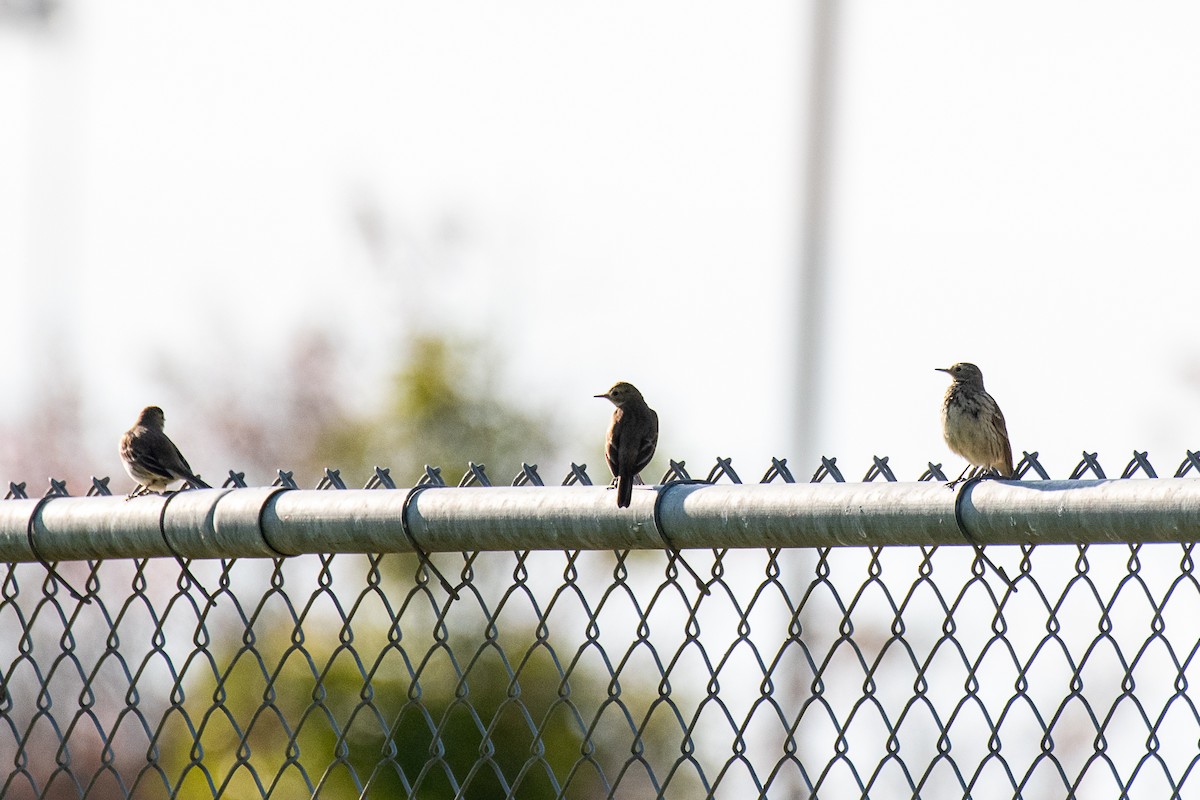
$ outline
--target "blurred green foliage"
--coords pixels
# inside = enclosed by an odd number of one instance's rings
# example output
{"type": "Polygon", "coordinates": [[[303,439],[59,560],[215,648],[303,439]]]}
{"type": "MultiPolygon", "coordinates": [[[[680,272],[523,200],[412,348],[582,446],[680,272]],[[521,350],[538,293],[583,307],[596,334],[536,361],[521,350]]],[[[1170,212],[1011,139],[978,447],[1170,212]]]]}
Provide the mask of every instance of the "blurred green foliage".
{"type": "Polygon", "coordinates": [[[369,472],[378,464],[389,464],[398,485],[415,482],[423,473],[425,464],[443,467],[446,483],[456,483],[471,461],[489,466],[494,483],[507,483],[520,469],[521,459],[551,451],[551,417],[538,407],[516,407],[497,395],[496,360],[478,346],[427,335],[413,338],[407,346],[408,358],[393,377],[392,390],[380,415],[347,422],[322,431],[315,444],[315,459],[369,472]]]}
{"type": "MultiPolygon", "coordinates": [[[[535,632],[536,619],[512,617],[500,624],[468,600],[455,606],[450,619],[441,594],[414,585],[415,558],[406,556],[369,557],[340,555],[336,561],[339,574],[363,563],[369,581],[360,574],[338,592],[328,561],[322,561],[330,588],[300,583],[306,596],[288,597],[268,591],[246,627],[210,626],[212,659],[194,658],[181,670],[186,716],[174,713],[162,724],[160,764],[181,798],[307,797],[338,798],[501,798],[508,794],[532,800],[556,796],[556,783],[571,797],[598,797],[607,794],[599,771],[619,773],[634,739],[623,707],[611,704],[609,676],[591,660],[573,667],[566,682],[558,659],[574,656],[583,632],[570,630],[560,648],[535,632]],[[588,738],[585,729],[599,713],[602,722],[588,738]]],[[[382,412],[363,418],[339,418],[308,428],[306,465],[329,463],[369,473],[374,464],[391,464],[397,485],[412,484],[428,463],[447,467],[446,482],[458,481],[451,467],[482,461],[516,471],[522,456],[548,450],[551,439],[535,409],[513,407],[495,395],[495,362],[476,349],[428,336],[411,341],[382,412]]],[[[328,408],[333,389],[311,384],[311,376],[334,374],[309,358],[305,365],[310,383],[293,390],[293,409],[328,408]]],[[[634,677],[622,680],[622,701],[649,708],[656,695],[634,677]]],[[[476,575],[473,590],[502,596],[509,577],[476,575]]]]}

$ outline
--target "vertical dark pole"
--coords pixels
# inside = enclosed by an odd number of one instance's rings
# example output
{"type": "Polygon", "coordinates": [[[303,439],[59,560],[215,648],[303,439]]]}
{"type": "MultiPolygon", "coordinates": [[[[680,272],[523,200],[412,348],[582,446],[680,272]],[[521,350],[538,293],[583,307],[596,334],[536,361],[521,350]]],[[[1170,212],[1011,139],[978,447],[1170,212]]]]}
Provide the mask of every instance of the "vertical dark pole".
{"type": "Polygon", "coordinates": [[[803,225],[797,321],[799,348],[795,389],[793,438],[799,458],[797,477],[806,471],[813,472],[819,453],[815,452],[817,427],[823,417],[821,382],[823,374],[823,340],[826,334],[827,264],[833,113],[834,104],[838,9],[836,0],[813,0],[809,87],[807,103],[802,220],[803,225]]]}
{"type": "MultiPolygon", "coordinates": [[[[797,311],[797,354],[793,404],[793,441],[798,459],[794,473],[797,480],[804,481],[815,471],[818,460],[817,431],[824,414],[821,386],[827,292],[827,251],[832,125],[837,34],[837,0],[814,0],[812,6],[805,144],[802,184],[802,235],[797,311]]],[[[813,552],[799,549],[781,555],[788,572],[795,576],[794,590],[803,597],[806,583],[800,576],[813,574],[813,552]]],[[[790,708],[800,711],[811,694],[811,686],[798,676],[788,687],[790,708]]],[[[810,789],[797,774],[783,790],[787,797],[808,798],[810,789]]],[[[811,769],[810,758],[815,757],[811,744],[800,739],[794,742],[797,757],[811,769]]],[[[798,621],[804,630],[814,630],[814,609],[805,603],[798,621]]]]}

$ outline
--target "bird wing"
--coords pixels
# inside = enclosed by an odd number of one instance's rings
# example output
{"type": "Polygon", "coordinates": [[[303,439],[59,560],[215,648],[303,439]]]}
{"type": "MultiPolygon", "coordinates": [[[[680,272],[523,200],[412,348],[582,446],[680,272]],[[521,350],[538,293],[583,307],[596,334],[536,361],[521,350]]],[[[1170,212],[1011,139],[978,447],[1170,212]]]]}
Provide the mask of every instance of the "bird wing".
{"type": "Polygon", "coordinates": [[[636,445],[636,455],[633,461],[634,467],[631,474],[636,474],[642,471],[649,463],[653,456],[656,449],[658,438],[658,417],[656,412],[652,409],[647,408],[646,423],[636,445]]]}
{"type": "Polygon", "coordinates": [[[195,478],[188,463],[174,443],[162,432],[148,428],[141,436],[132,437],[131,446],[132,455],[137,462],[148,471],[167,479],[179,479],[194,480],[195,478]]]}
{"type": "Polygon", "coordinates": [[[608,466],[614,477],[618,475],[618,461],[620,445],[621,429],[619,424],[620,418],[620,410],[618,409],[614,414],[606,438],[605,458],[608,466]]]}
{"type": "Polygon", "coordinates": [[[123,443],[124,454],[127,460],[136,466],[136,468],[149,474],[167,480],[173,480],[175,476],[167,469],[159,455],[157,447],[149,440],[148,431],[141,431],[127,437],[123,443]]]}
{"type": "Polygon", "coordinates": [[[1004,451],[1002,455],[1005,460],[1005,470],[1006,474],[1011,476],[1014,472],[1012,450],[1010,441],[1006,427],[1006,422],[1004,416],[999,407],[993,400],[993,413],[989,416],[995,432],[997,435],[997,439],[1004,451]]]}
{"type": "Polygon", "coordinates": [[[655,451],[658,438],[658,416],[651,408],[633,409],[628,407],[620,410],[620,419],[614,423],[606,456],[615,476],[619,473],[635,476],[647,466],[655,451]]]}
{"type": "Polygon", "coordinates": [[[605,456],[608,465],[614,476],[626,474],[632,477],[637,474],[648,465],[655,451],[658,438],[658,418],[656,412],[648,408],[637,410],[627,407],[616,410],[608,434],[605,456]]]}

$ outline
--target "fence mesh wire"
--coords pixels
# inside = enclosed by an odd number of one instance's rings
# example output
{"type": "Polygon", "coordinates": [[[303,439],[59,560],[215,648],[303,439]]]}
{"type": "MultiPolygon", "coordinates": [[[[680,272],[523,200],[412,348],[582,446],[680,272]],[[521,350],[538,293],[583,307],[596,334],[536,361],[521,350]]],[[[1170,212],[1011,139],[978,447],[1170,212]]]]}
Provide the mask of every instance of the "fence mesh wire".
{"type": "MultiPolygon", "coordinates": [[[[537,551],[435,555],[437,566],[457,583],[460,597],[453,601],[411,556],[310,555],[291,558],[192,561],[189,569],[215,597],[211,606],[170,558],[60,564],[61,574],[93,601],[78,603],[37,564],[7,564],[0,587],[0,794],[3,798],[592,797],[1184,797],[1196,794],[1200,715],[1192,692],[1200,598],[1191,545],[1091,545],[988,548],[1020,587],[1011,593],[966,546],[687,551],[689,563],[711,581],[708,597],[663,554],[647,552],[537,551]]],[[[1145,453],[1136,453],[1121,477],[1156,477],[1145,453]]],[[[1025,480],[1048,477],[1036,455],[1026,453],[1018,470],[1025,480]]],[[[1098,458],[1086,453],[1071,477],[1104,477],[1098,458]]],[[[863,480],[897,480],[886,458],[875,458],[863,480]]],[[[741,482],[729,459],[718,459],[706,479],[741,482]]],[[[824,459],[812,480],[845,480],[835,459],[824,459]]],[[[794,480],[784,460],[774,460],[762,481],[794,480]]],[[[473,464],[459,484],[490,483],[485,469],[473,464]]],[[[541,485],[536,467],[525,465],[512,483],[541,485]]],[[[1200,461],[1190,451],[1175,475],[1200,474],[1200,461]]],[[[590,482],[585,468],[574,465],[563,482],[590,482]]],[[[368,488],[395,488],[383,469],[368,488]]],[[[674,461],[664,480],[691,476],[674,461]]],[[[346,488],[332,470],[320,488],[346,488]]],[[[945,479],[933,463],[920,479],[945,479]]],[[[108,493],[105,479],[88,493],[108,493]]]]}

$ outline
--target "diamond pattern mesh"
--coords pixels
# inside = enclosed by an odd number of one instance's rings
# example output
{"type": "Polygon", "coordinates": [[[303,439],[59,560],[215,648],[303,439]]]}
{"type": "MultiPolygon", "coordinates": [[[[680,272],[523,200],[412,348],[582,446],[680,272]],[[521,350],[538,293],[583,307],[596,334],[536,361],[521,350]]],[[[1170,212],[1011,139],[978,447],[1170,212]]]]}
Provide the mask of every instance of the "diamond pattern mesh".
{"type": "MultiPolygon", "coordinates": [[[[217,601],[210,606],[171,558],[58,564],[61,575],[93,600],[79,604],[37,564],[7,564],[0,587],[0,794],[4,798],[593,797],[1188,797],[1200,751],[1200,716],[1193,695],[1200,597],[1190,545],[1094,545],[988,548],[988,554],[1018,580],[1014,594],[966,546],[687,551],[688,562],[711,583],[708,597],[661,552],[557,552],[435,554],[434,561],[460,591],[453,601],[411,556],[308,555],[293,558],[192,561],[188,567],[217,601]]],[[[876,459],[866,480],[895,480],[886,459],[876,459]]],[[[835,460],[827,459],[814,479],[842,480],[835,460]]],[[[708,479],[738,480],[728,460],[721,460],[708,479]]],[[[785,461],[776,461],[763,480],[791,480],[785,461]]],[[[1043,474],[1034,454],[1026,454],[1021,473],[1043,474]]],[[[1093,454],[1081,461],[1080,475],[1101,469],[1093,454]]]]}

